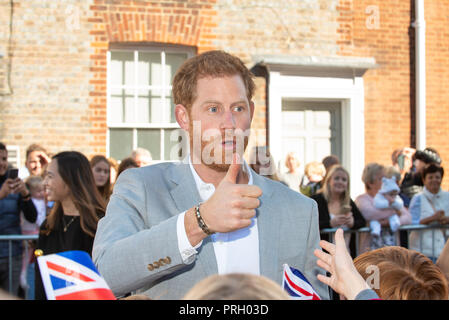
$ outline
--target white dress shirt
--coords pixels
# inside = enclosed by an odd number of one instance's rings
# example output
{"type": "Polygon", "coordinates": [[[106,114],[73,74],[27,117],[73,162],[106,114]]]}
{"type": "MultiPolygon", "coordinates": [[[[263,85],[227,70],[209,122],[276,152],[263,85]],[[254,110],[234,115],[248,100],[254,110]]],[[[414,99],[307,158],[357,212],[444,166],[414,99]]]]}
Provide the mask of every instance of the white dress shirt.
{"type": "MultiPolygon", "coordinates": [[[[217,262],[218,274],[223,274],[236,272],[245,273],[260,274],[259,251],[259,242],[257,222],[257,218],[253,217],[251,226],[228,233],[214,233],[211,237],[217,262]]],[[[185,211],[179,214],[177,222],[178,245],[183,261],[188,264],[193,263],[197,253],[197,249],[202,245],[201,241],[197,246],[193,247],[188,240],[184,224],[185,211]]],[[[188,161],[202,202],[207,201],[215,191],[214,185],[210,183],[205,183],[198,175],[193,166],[189,154],[188,161]]],[[[243,171],[247,173],[249,178],[248,185],[253,185],[253,179],[248,164],[244,161],[243,166],[243,171]]]]}

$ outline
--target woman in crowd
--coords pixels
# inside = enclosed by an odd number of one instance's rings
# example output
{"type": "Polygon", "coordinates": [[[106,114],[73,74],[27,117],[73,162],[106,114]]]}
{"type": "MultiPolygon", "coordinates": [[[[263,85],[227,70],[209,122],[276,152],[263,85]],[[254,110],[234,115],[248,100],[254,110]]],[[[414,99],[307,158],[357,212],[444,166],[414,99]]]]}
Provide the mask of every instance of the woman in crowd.
{"type": "MultiPolygon", "coordinates": [[[[48,199],[55,202],[52,210],[46,220],[42,223],[35,253],[37,256],[72,250],[79,250],[91,253],[98,221],[105,214],[105,202],[95,185],[94,179],[88,159],[81,153],[74,151],[59,153],[53,157],[47,169],[44,183],[48,199]]],[[[36,265],[35,299],[46,299],[38,266],[36,265]]]]}
{"type": "MultiPolygon", "coordinates": [[[[31,195],[26,187],[25,183],[21,179],[17,177],[18,172],[13,176],[9,174],[8,165],[8,152],[6,146],[0,142],[0,235],[17,235],[21,233],[20,220],[20,213],[23,212],[25,219],[31,223],[35,223],[37,216],[37,212],[31,199],[31,195]]],[[[20,241],[14,241],[11,244],[11,253],[9,246],[8,241],[0,241],[0,288],[17,296],[19,285],[19,281],[22,263],[22,246],[20,241]],[[8,271],[12,265],[12,275],[11,288],[10,285],[8,271]]]]}
{"type": "MultiPolygon", "coordinates": [[[[412,217],[412,224],[424,224],[428,225],[437,224],[449,224],[449,192],[443,191],[441,188],[442,179],[444,175],[444,169],[440,166],[436,164],[431,164],[423,169],[422,176],[424,187],[423,191],[412,198],[410,205],[410,210],[412,217]]],[[[421,252],[427,256],[435,262],[443,248],[445,243],[446,229],[435,229],[426,231],[414,231],[410,233],[410,248],[421,252]]]]}
{"type": "MultiPolygon", "coordinates": [[[[322,189],[311,197],[318,203],[319,219],[319,224],[320,230],[326,228],[346,227],[353,229],[358,229],[366,226],[366,222],[356,205],[350,197],[350,181],[349,174],[343,166],[339,165],[333,165],[330,169],[323,183],[322,189]]],[[[351,254],[354,258],[357,254],[356,249],[355,235],[353,234],[347,239],[351,254]]],[[[329,239],[328,235],[322,235],[322,239],[327,240],[329,239]]]]}
{"type": "Polygon", "coordinates": [[[382,179],[385,174],[385,167],[376,163],[370,163],[365,166],[362,175],[362,180],[365,185],[365,193],[356,197],[355,202],[363,216],[369,224],[373,219],[379,221],[382,227],[379,239],[381,240],[373,242],[373,237],[369,234],[364,234],[360,237],[361,241],[360,252],[364,252],[371,249],[376,249],[385,245],[397,245],[399,242],[399,238],[398,234],[391,231],[389,224],[389,218],[397,213],[401,225],[410,224],[411,222],[411,216],[407,208],[403,206],[400,210],[390,209],[377,209],[374,204],[374,198],[382,186],[382,179]]]}
{"type": "Polygon", "coordinates": [[[101,155],[96,155],[91,159],[90,164],[92,169],[93,177],[98,190],[107,203],[111,194],[111,180],[110,182],[111,166],[109,160],[105,157],[101,155]]]}
{"type": "Polygon", "coordinates": [[[300,162],[298,158],[295,153],[296,152],[289,152],[286,157],[285,161],[285,165],[288,170],[287,172],[283,173],[280,177],[280,179],[292,189],[296,191],[300,192],[299,187],[301,182],[302,176],[303,175],[299,172],[300,162]]]}

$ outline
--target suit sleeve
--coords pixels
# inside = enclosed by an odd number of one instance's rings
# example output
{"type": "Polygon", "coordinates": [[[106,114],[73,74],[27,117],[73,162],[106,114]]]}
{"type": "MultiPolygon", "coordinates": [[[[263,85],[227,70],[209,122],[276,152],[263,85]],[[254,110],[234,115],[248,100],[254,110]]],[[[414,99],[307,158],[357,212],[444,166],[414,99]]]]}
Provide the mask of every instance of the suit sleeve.
{"type": "Polygon", "coordinates": [[[147,203],[145,193],[150,191],[145,190],[145,183],[138,170],[130,169],[121,174],[115,186],[113,194],[110,199],[105,216],[99,222],[92,252],[93,259],[100,273],[104,278],[113,292],[118,297],[158,281],[161,278],[178,270],[184,266],[177,243],[177,215],[148,228],[145,219],[151,216],[151,204],[147,203]]]}
{"type": "Polygon", "coordinates": [[[306,277],[309,281],[322,300],[329,300],[329,290],[327,286],[317,279],[317,274],[325,274],[324,270],[318,267],[316,263],[317,259],[313,252],[316,249],[320,249],[319,243],[320,239],[320,235],[318,221],[318,211],[317,204],[313,202],[311,213],[311,217],[308,236],[307,251],[306,255],[307,259],[305,266],[306,273],[306,277]]]}

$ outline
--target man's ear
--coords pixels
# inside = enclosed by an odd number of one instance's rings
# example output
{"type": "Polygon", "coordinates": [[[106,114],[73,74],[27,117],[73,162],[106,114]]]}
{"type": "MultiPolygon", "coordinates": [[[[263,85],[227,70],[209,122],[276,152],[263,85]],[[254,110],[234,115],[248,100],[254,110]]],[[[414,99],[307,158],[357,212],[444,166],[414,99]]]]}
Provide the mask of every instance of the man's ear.
{"type": "Polygon", "coordinates": [[[189,113],[185,106],[179,104],[175,106],[175,114],[176,120],[180,127],[186,131],[189,131],[189,113]]]}

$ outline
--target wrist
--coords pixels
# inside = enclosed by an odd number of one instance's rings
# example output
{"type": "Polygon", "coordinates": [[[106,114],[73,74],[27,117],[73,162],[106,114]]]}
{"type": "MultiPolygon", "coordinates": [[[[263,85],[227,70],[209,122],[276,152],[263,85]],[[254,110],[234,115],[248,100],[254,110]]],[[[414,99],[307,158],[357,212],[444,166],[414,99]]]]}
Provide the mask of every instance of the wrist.
{"type": "Polygon", "coordinates": [[[194,207],[194,208],[197,221],[198,225],[207,236],[209,236],[215,233],[215,232],[210,229],[202,217],[200,209],[201,203],[194,207]]]}
{"type": "Polygon", "coordinates": [[[353,277],[353,278],[350,282],[348,287],[346,298],[349,300],[354,300],[357,295],[364,290],[369,289],[371,289],[364,279],[358,274],[353,277]]]}
{"type": "Polygon", "coordinates": [[[186,211],[184,218],[184,225],[186,232],[187,237],[189,241],[192,246],[195,246],[200,243],[203,239],[207,237],[207,236],[199,226],[197,220],[195,212],[195,207],[193,207],[186,211]]]}

